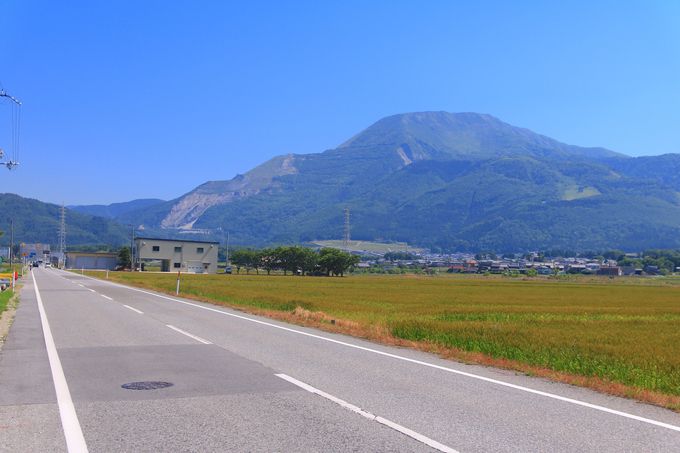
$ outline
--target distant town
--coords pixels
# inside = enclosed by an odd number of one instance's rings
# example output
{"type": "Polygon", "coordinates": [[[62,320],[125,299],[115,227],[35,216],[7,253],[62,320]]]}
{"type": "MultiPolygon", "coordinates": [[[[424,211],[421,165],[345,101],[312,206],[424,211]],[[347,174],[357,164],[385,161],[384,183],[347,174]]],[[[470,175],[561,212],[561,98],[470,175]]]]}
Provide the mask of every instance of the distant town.
{"type": "MultiPolygon", "coordinates": [[[[314,256],[323,256],[323,250],[337,250],[343,252],[347,271],[351,273],[397,274],[404,273],[431,274],[439,273],[525,275],[529,276],[594,275],[614,277],[625,276],[656,276],[680,273],[680,250],[652,250],[636,253],[616,251],[581,253],[554,251],[498,255],[492,252],[476,253],[433,253],[420,249],[401,251],[360,250],[343,248],[340,244],[335,247],[308,247],[294,246],[265,249],[235,248],[230,251],[215,242],[179,241],[160,239],[136,238],[132,256],[128,246],[116,249],[98,250],[90,248],[68,251],[64,253],[52,252],[49,244],[15,244],[13,261],[74,269],[130,269],[134,259],[134,270],[145,271],[203,273],[246,273],[264,271],[289,271],[293,274],[317,275],[329,273],[323,261],[315,261],[314,256]],[[300,255],[301,265],[291,261],[290,253],[300,255]],[[349,261],[346,256],[355,257],[349,261]]],[[[9,247],[0,248],[0,258],[6,262],[9,258],[9,247]]]]}
{"type": "Polygon", "coordinates": [[[398,273],[409,270],[416,270],[427,273],[440,272],[474,274],[537,275],[557,275],[576,274],[610,276],[659,275],[680,272],[680,256],[676,256],[676,261],[669,260],[662,255],[680,255],[676,252],[668,251],[657,251],[654,255],[642,253],[628,253],[608,252],[602,255],[574,257],[547,256],[543,253],[535,252],[520,255],[519,257],[507,255],[500,257],[492,253],[478,254],[465,253],[445,254],[432,254],[428,253],[416,254],[400,252],[388,253],[381,257],[373,257],[365,253],[362,260],[356,267],[362,271],[380,273],[398,273]]]}

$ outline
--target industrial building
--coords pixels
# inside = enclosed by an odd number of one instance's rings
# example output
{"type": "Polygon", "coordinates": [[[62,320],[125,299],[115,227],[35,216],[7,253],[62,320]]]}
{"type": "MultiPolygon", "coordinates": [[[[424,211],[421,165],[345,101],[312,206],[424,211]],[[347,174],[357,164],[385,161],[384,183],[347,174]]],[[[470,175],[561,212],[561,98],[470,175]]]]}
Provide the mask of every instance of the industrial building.
{"type": "Polygon", "coordinates": [[[160,271],[165,272],[211,273],[217,273],[218,250],[219,242],[213,242],[146,238],[140,237],[135,239],[134,257],[136,269],[142,269],[144,264],[150,262],[160,262],[160,271]]]}

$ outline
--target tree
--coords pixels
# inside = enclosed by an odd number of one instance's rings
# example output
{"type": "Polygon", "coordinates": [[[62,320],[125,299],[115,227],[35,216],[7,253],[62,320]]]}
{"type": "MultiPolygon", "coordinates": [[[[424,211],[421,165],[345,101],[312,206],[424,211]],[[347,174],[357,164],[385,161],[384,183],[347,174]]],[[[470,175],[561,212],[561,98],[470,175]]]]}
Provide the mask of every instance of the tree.
{"type": "Polygon", "coordinates": [[[277,264],[284,272],[286,276],[288,271],[294,272],[293,262],[294,258],[291,252],[290,247],[278,247],[273,251],[277,264]]]}
{"type": "Polygon", "coordinates": [[[279,266],[279,261],[275,249],[267,248],[260,251],[259,262],[260,260],[260,266],[270,275],[271,271],[275,269],[279,266]]]}
{"type": "Polygon", "coordinates": [[[322,271],[328,276],[332,274],[336,276],[343,276],[346,271],[351,267],[359,263],[360,259],[358,256],[347,253],[337,249],[325,248],[320,251],[318,263],[322,271]]]}
{"type": "Polygon", "coordinates": [[[416,256],[410,253],[401,251],[403,252],[388,252],[384,254],[384,259],[387,260],[391,261],[408,260],[412,260],[416,259],[416,256]]]}
{"type": "Polygon", "coordinates": [[[130,248],[126,246],[121,248],[118,253],[118,265],[122,266],[122,268],[131,268],[131,259],[130,248]]]}
{"type": "Polygon", "coordinates": [[[240,273],[240,268],[245,267],[248,273],[249,268],[252,267],[252,254],[250,250],[244,249],[235,250],[231,255],[230,258],[231,263],[236,266],[237,274],[240,273]]]}
{"type": "Polygon", "coordinates": [[[285,247],[285,252],[284,252],[286,268],[292,272],[292,273],[304,275],[314,271],[317,261],[317,255],[313,250],[299,246],[293,246],[291,247],[285,247]]]}

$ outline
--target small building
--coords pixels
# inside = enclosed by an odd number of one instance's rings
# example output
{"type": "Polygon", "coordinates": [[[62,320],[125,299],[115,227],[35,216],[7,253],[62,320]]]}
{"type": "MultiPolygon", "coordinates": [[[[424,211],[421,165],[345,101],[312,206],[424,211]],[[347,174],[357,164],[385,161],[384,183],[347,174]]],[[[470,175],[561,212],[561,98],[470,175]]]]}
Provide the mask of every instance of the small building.
{"type": "Polygon", "coordinates": [[[94,252],[65,252],[66,257],[65,266],[68,269],[108,270],[112,270],[116,269],[118,261],[118,256],[116,253],[94,252]]]}
{"type": "Polygon", "coordinates": [[[597,275],[610,276],[621,276],[623,275],[623,271],[621,267],[615,266],[609,266],[605,267],[601,267],[597,272],[597,275]]]}
{"type": "Polygon", "coordinates": [[[657,275],[661,274],[661,271],[658,266],[650,265],[646,265],[643,269],[645,274],[650,275],[657,275]]]}
{"type": "Polygon", "coordinates": [[[629,276],[636,275],[636,270],[634,266],[621,266],[622,275],[625,276],[629,276]]]}
{"type": "Polygon", "coordinates": [[[140,269],[144,263],[151,261],[160,262],[160,268],[161,272],[212,273],[217,273],[218,249],[219,243],[202,241],[146,238],[141,237],[135,239],[135,246],[134,255],[136,268],[140,269]]]}

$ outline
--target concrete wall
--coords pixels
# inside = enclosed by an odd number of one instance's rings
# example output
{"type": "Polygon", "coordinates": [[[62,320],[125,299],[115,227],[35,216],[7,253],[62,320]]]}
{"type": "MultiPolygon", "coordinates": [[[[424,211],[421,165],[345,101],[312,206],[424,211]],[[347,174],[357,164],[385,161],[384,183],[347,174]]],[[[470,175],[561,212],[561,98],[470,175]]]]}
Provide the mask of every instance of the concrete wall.
{"type": "Polygon", "coordinates": [[[104,269],[113,270],[117,267],[118,259],[117,254],[106,254],[84,253],[66,253],[66,269],[104,269]]]}
{"type": "Polygon", "coordinates": [[[192,241],[166,240],[143,238],[139,238],[135,240],[135,260],[160,260],[169,262],[168,271],[172,272],[211,273],[217,273],[218,247],[218,243],[192,241]]]}

